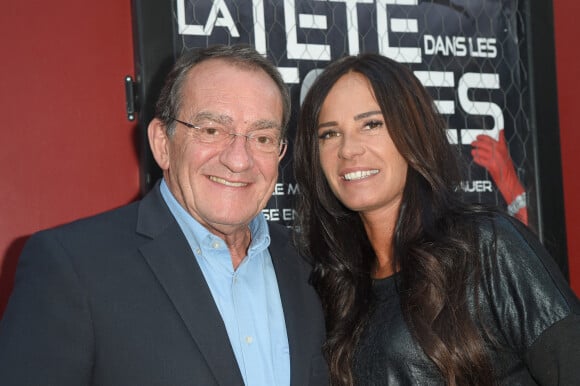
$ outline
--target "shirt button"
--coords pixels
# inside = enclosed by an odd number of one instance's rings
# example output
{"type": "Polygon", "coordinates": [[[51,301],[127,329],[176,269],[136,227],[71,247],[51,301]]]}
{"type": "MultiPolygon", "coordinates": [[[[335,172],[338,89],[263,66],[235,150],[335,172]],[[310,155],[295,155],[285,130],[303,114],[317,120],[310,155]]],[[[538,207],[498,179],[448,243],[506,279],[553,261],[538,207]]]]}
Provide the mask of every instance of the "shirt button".
{"type": "Polygon", "coordinates": [[[251,344],[253,341],[253,337],[251,336],[246,336],[245,340],[247,344],[251,344]]]}
{"type": "Polygon", "coordinates": [[[199,248],[195,250],[195,253],[199,255],[201,255],[201,248],[200,250],[199,248]]]}
{"type": "Polygon", "coordinates": [[[216,241],[215,240],[212,244],[212,246],[214,249],[218,249],[220,247],[220,243],[216,241]]]}

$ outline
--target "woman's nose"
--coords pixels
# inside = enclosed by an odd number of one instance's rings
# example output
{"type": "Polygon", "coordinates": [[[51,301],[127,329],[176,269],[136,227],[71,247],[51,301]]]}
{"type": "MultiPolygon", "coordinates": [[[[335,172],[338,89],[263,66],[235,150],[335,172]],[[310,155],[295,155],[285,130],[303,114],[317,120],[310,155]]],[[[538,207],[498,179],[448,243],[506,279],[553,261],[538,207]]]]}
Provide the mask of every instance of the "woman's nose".
{"type": "Polygon", "coordinates": [[[339,158],[350,159],[360,155],[364,154],[366,150],[364,142],[361,138],[355,135],[349,134],[345,134],[342,138],[338,151],[339,158]]]}

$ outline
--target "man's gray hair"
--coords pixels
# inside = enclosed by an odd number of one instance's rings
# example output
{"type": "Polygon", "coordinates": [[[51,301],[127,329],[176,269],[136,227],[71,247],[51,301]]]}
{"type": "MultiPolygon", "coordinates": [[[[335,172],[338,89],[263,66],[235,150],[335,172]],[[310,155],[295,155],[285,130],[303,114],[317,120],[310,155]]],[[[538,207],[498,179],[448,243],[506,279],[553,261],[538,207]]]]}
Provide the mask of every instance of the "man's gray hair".
{"type": "Polygon", "coordinates": [[[218,59],[226,61],[234,65],[254,69],[261,69],[275,82],[280,92],[283,102],[282,137],[284,137],[287,125],[290,117],[291,102],[289,91],[278,69],[266,58],[256,51],[253,47],[246,45],[217,45],[204,48],[195,49],[185,52],[176,62],[167,77],[156,104],[155,116],[164,122],[169,136],[173,135],[175,124],[173,120],[178,114],[182,100],[182,88],[188,72],[197,65],[209,59],[218,59]]]}

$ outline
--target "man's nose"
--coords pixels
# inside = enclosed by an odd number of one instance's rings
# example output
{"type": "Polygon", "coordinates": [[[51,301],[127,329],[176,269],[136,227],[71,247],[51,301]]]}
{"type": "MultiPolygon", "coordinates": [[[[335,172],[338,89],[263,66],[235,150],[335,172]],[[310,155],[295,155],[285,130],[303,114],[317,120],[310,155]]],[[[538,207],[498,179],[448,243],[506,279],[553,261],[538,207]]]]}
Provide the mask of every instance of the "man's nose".
{"type": "Polygon", "coordinates": [[[250,148],[247,135],[235,133],[231,133],[231,137],[228,141],[227,144],[220,154],[220,161],[233,172],[241,172],[253,166],[253,155],[250,148]]]}

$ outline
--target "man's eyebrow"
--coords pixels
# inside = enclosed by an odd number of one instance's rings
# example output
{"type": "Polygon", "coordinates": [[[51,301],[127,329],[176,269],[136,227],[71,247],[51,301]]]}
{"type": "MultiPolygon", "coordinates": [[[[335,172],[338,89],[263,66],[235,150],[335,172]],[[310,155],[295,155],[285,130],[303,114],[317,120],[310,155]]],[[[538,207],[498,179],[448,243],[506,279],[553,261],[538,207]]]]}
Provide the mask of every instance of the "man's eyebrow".
{"type": "MultiPolygon", "coordinates": [[[[210,111],[203,111],[196,113],[192,119],[193,122],[204,120],[208,120],[220,124],[230,126],[234,124],[232,117],[228,115],[224,114],[215,113],[210,111]]],[[[274,120],[266,119],[261,119],[250,124],[251,130],[277,129],[281,129],[281,123],[274,120]]]]}
{"type": "MultiPolygon", "coordinates": [[[[356,121],[367,118],[371,116],[383,114],[380,110],[373,110],[375,111],[370,111],[358,114],[354,116],[354,120],[356,121]]],[[[324,122],[319,124],[317,127],[319,129],[327,127],[331,127],[336,126],[339,124],[335,121],[327,121],[329,122],[324,122]]]]}
{"type": "Polygon", "coordinates": [[[276,129],[280,129],[281,131],[281,126],[280,122],[277,122],[273,120],[263,119],[264,120],[259,120],[251,124],[252,130],[276,129]]]}
{"type": "Polygon", "coordinates": [[[232,124],[233,120],[229,115],[216,113],[209,111],[200,111],[193,116],[192,121],[194,122],[202,120],[207,120],[226,125],[232,124]]]}

